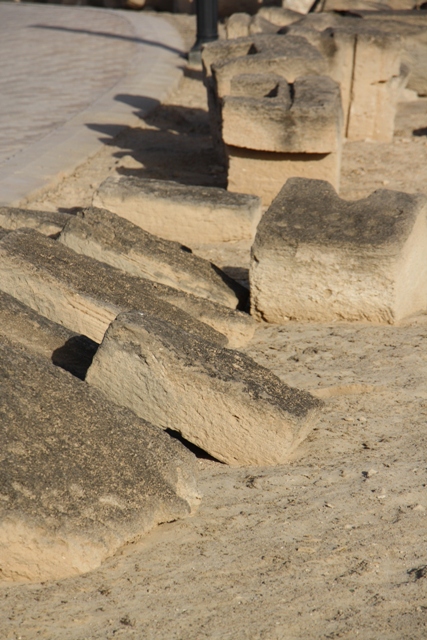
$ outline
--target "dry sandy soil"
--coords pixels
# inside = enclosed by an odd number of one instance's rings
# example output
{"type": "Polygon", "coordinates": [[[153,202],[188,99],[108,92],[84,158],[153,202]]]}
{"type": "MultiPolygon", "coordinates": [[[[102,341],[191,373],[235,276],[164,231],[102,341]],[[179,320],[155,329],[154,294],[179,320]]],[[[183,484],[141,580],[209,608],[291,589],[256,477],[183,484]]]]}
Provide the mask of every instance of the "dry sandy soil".
{"type": "MultiPolygon", "coordinates": [[[[244,351],[290,384],[317,392],[327,403],[321,421],[288,465],[272,468],[230,468],[200,455],[200,483],[204,496],[199,512],[192,518],[162,526],[108,560],[100,569],[84,576],[52,583],[25,585],[2,584],[0,638],[76,640],[122,638],[198,640],[203,638],[286,640],[344,638],[410,640],[427,637],[427,317],[419,317],[399,327],[352,324],[315,324],[259,325],[254,338],[244,351]]],[[[205,95],[199,70],[186,70],[179,86],[140,126],[106,142],[104,149],[72,176],[27,206],[65,210],[90,203],[94,189],[109,174],[141,175],[201,184],[224,184],[224,174],[217,165],[210,140],[205,95]]],[[[401,104],[393,144],[351,143],[344,148],[341,196],[350,199],[361,197],[380,187],[427,194],[427,99],[401,104]]],[[[197,252],[216,261],[245,280],[250,247],[241,244],[194,247],[197,252]]],[[[187,18],[174,19],[191,41],[187,18]]]]}

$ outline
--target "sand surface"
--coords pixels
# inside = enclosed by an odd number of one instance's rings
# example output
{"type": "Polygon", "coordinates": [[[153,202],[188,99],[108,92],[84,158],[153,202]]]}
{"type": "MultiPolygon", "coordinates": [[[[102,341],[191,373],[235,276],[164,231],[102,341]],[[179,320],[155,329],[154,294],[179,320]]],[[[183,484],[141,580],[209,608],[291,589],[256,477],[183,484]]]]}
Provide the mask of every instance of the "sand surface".
{"type": "MultiPolygon", "coordinates": [[[[323,418],[289,464],[273,468],[230,468],[203,456],[199,458],[201,488],[205,496],[195,517],[162,526],[109,559],[98,571],[72,579],[42,584],[1,586],[0,638],[70,640],[126,638],[182,640],[217,639],[316,639],[347,638],[411,640],[427,638],[427,316],[415,318],[399,327],[352,324],[289,324],[282,326],[260,325],[246,352],[289,384],[310,390],[326,400],[323,418]]],[[[141,175],[198,184],[223,185],[226,177],[217,164],[209,136],[206,99],[199,70],[186,70],[178,89],[139,126],[106,143],[102,151],[54,189],[31,202],[27,206],[66,211],[90,203],[94,190],[109,175],[141,175]]],[[[400,104],[393,144],[351,143],[344,148],[341,196],[350,199],[362,197],[380,187],[427,194],[427,99],[420,99],[400,104]]],[[[244,281],[248,275],[249,247],[245,242],[194,247],[196,252],[213,260],[244,281]]],[[[194,35],[192,19],[184,16],[172,18],[191,44],[194,35]]]]}

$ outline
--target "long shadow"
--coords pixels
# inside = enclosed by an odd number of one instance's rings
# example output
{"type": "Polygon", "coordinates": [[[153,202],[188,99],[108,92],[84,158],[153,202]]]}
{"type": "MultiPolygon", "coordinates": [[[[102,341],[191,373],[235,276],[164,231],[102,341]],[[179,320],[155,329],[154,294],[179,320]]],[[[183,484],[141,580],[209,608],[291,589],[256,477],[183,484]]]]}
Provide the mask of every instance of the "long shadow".
{"type": "Polygon", "coordinates": [[[226,170],[220,163],[211,138],[208,113],[204,109],[185,107],[178,105],[163,105],[148,97],[125,94],[118,94],[115,99],[136,108],[134,114],[143,120],[145,126],[127,129],[117,136],[117,125],[111,124],[90,123],[86,126],[106,136],[100,139],[105,144],[120,148],[112,155],[123,162],[117,169],[117,174],[165,180],[171,180],[185,184],[193,185],[226,187],[226,170]]]}
{"type": "Polygon", "coordinates": [[[162,43],[137,37],[128,36],[101,31],[97,31],[86,29],[71,28],[59,26],[55,26],[39,24],[30,25],[30,28],[58,31],[83,34],[117,40],[122,40],[161,48],[177,54],[181,57],[185,57],[187,52],[162,43]]]}

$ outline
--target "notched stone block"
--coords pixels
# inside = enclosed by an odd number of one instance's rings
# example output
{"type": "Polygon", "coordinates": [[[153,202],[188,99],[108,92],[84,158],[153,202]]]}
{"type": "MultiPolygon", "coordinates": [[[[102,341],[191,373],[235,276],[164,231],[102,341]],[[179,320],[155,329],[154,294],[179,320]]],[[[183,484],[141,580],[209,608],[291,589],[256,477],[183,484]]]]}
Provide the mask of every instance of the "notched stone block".
{"type": "Polygon", "coordinates": [[[133,309],[153,313],[180,325],[189,332],[198,333],[206,339],[223,344],[228,342],[233,346],[240,346],[250,339],[254,331],[253,319],[249,315],[161,284],[127,274],[109,265],[76,253],[67,247],[32,230],[22,230],[8,233],[0,242],[0,286],[2,290],[14,296],[44,316],[80,334],[84,334],[96,342],[100,342],[110,322],[122,311],[133,309]]]}
{"type": "Polygon", "coordinates": [[[1,419],[0,442],[2,457],[0,469],[0,561],[3,581],[40,581],[64,578],[93,570],[122,546],[140,537],[158,524],[190,515],[198,506],[200,499],[196,481],[197,463],[193,455],[178,442],[126,409],[116,406],[100,392],[50,364],[40,356],[31,355],[0,336],[1,419]]]}
{"type": "Polygon", "coordinates": [[[219,188],[182,185],[174,182],[130,177],[123,177],[118,180],[109,177],[100,187],[94,199],[93,204],[111,211],[153,234],[169,240],[177,241],[189,245],[201,243],[222,242],[253,238],[262,212],[260,199],[255,196],[238,193],[231,193],[219,188]]]}
{"type": "Polygon", "coordinates": [[[139,415],[165,429],[177,430],[187,439],[217,458],[231,465],[272,465],[286,462],[290,455],[311,429],[322,404],[308,393],[289,387],[272,373],[241,353],[215,346],[185,332],[158,318],[132,312],[120,315],[108,330],[88,372],[87,382],[101,389],[115,401],[129,407],[139,415]]]}
{"type": "Polygon", "coordinates": [[[151,234],[127,220],[104,209],[90,207],[71,217],[57,240],[78,253],[83,254],[104,262],[136,276],[140,276],[213,301],[231,308],[244,308],[248,298],[248,290],[228,276],[213,264],[191,253],[191,250],[176,242],[165,240],[151,234]]]}
{"type": "MultiPolygon", "coordinates": [[[[224,142],[235,147],[246,148],[254,150],[284,153],[327,153],[339,151],[341,147],[343,123],[339,85],[330,78],[323,76],[307,76],[296,79],[291,88],[285,80],[266,74],[260,88],[268,88],[276,82],[272,89],[262,97],[229,95],[224,98],[222,113],[224,142]]],[[[239,87],[239,76],[233,79],[231,90],[234,94],[239,87]]],[[[243,82],[245,89],[249,83],[248,76],[243,76],[243,82]]]]}
{"type": "Polygon", "coordinates": [[[252,314],[269,322],[281,323],[290,319],[316,321],[342,320],[396,323],[404,318],[427,310],[427,262],[425,258],[427,246],[427,197],[386,190],[380,190],[359,201],[346,201],[339,198],[330,184],[322,181],[295,178],[288,181],[270,207],[259,226],[252,250],[250,274],[252,314]]]}

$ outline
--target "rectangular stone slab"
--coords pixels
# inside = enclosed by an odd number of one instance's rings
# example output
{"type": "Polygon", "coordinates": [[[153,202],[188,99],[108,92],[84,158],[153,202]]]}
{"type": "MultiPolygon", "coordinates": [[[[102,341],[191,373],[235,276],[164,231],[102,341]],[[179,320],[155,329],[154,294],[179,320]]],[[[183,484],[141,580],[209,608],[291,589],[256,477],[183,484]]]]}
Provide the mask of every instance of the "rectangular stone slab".
{"type": "Polygon", "coordinates": [[[70,217],[70,214],[55,212],[50,212],[35,210],[10,207],[0,207],[0,227],[9,230],[15,230],[23,227],[36,229],[39,232],[49,236],[53,236],[59,233],[63,228],[70,217]]]}
{"type": "Polygon", "coordinates": [[[192,454],[177,441],[129,411],[114,404],[99,391],[49,363],[47,359],[31,354],[0,336],[0,416],[0,448],[2,455],[0,470],[0,556],[2,580],[23,581],[40,581],[64,578],[95,569],[124,544],[135,540],[158,524],[186,516],[196,509],[200,501],[196,478],[197,462],[192,454]]]}
{"type": "Polygon", "coordinates": [[[295,178],[288,181],[263,217],[252,249],[250,275],[252,314],[269,322],[282,323],[291,319],[326,322],[340,320],[396,323],[404,318],[427,310],[427,197],[386,190],[380,190],[359,201],[342,201],[328,182],[295,178]]]}
{"type": "Polygon", "coordinates": [[[306,392],[289,387],[268,370],[255,363],[251,358],[235,351],[224,349],[188,334],[161,319],[133,312],[120,315],[108,330],[87,375],[88,383],[101,389],[113,400],[130,408],[139,415],[165,429],[177,430],[186,438],[218,459],[231,465],[271,465],[284,463],[313,426],[322,403],[306,392]]]}
{"type": "Polygon", "coordinates": [[[239,193],[230,193],[220,188],[182,185],[178,183],[132,177],[123,177],[118,180],[110,178],[103,182],[93,200],[94,206],[105,208],[130,221],[153,234],[169,240],[173,240],[188,245],[203,243],[222,242],[253,238],[262,213],[260,200],[256,196],[239,193]]]}
{"type": "Polygon", "coordinates": [[[166,317],[190,331],[201,333],[205,339],[224,344],[228,340],[233,346],[243,344],[254,334],[254,321],[249,315],[148,280],[127,274],[120,270],[86,256],[80,255],[63,245],[32,230],[22,230],[8,233],[0,242],[0,289],[14,296],[44,316],[100,343],[110,322],[122,311],[132,309],[156,314],[166,317]],[[213,326],[221,328],[221,333],[213,326]]]}
{"type": "Polygon", "coordinates": [[[128,273],[149,279],[232,308],[244,308],[248,298],[248,291],[210,262],[192,254],[189,249],[176,242],[165,240],[151,234],[123,218],[104,209],[90,207],[71,217],[57,240],[77,252],[107,263],[128,273]]]}

